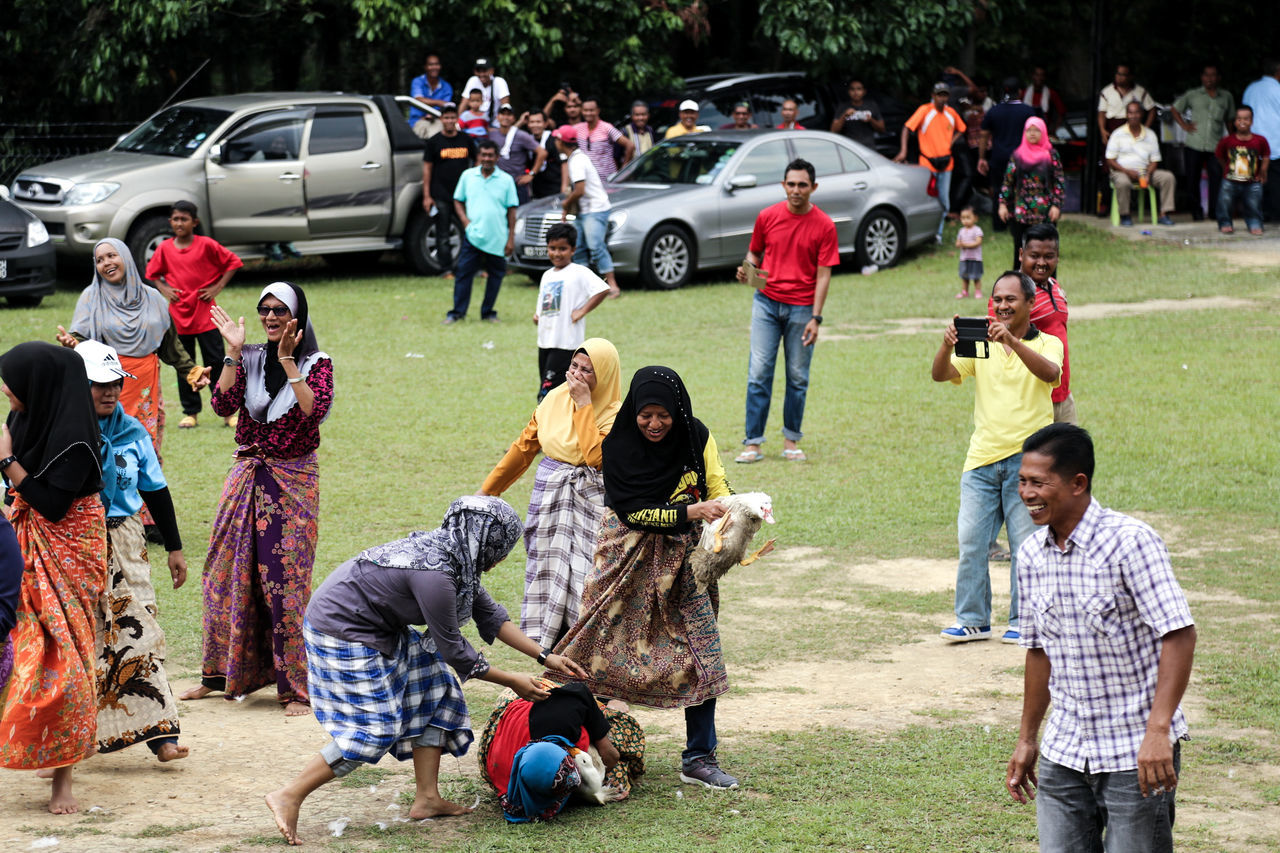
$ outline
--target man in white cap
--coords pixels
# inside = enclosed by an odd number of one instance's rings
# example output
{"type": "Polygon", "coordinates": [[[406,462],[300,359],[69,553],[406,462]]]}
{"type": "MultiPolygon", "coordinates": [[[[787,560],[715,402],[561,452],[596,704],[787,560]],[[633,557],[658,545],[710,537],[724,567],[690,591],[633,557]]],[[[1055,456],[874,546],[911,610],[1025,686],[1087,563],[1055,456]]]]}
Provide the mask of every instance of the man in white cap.
{"type": "Polygon", "coordinates": [[[482,57],[475,61],[473,74],[463,87],[462,92],[468,93],[477,88],[482,92],[481,112],[486,116],[489,126],[497,128],[497,112],[501,106],[510,102],[510,89],[505,79],[495,75],[493,63],[489,59],[482,57]]]}
{"type": "Polygon", "coordinates": [[[711,127],[697,124],[699,109],[697,101],[690,99],[685,99],[679,106],[679,121],[669,127],[664,135],[664,139],[671,139],[688,134],[709,131],[711,127]]]}

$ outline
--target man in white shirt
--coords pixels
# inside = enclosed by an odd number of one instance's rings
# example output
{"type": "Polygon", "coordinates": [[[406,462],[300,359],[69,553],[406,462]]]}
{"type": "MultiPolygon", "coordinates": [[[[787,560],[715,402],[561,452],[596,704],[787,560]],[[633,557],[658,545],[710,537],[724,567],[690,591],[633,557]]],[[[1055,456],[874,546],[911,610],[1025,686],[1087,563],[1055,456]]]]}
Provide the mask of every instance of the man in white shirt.
{"type": "Polygon", "coordinates": [[[609,298],[615,298],[621,293],[613,269],[612,259],[606,244],[608,222],[611,205],[595,166],[578,145],[578,133],[574,126],[564,124],[554,132],[559,151],[568,158],[565,164],[570,191],[561,204],[564,214],[575,213],[575,222],[579,237],[573,258],[573,262],[586,266],[590,263],[609,285],[609,298]]]}
{"type": "Polygon", "coordinates": [[[1174,207],[1176,180],[1171,172],[1157,167],[1161,159],[1158,139],[1151,129],[1143,125],[1145,110],[1139,102],[1133,101],[1126,106],[1127,123],[1113,132],[1108,140],[1105,157],[1116,192],[1116,202],[1121,213],[1121,225],[1131,226],[1130,205],[1131,193],[1134,185],[1142,186],[1144,179],[1157,189],[1159,199],[1159,224],[1171,226],[1174,222],[1171,217],[1174,207]]]}
{"type": "Polygon", "coordinates": [[[510,102],[510,89],[504,78],[496,76],[491,60],[482,57],[475,61],[473,74],[467,81],[461,92],[470,93],[474,87],[482,91],[482,102],[481,111],[487,118],[490,127],[497,127],[497,114],[499,107],[510,102]]]}
{"type": "Polygon", "coordinates": [[[1144,125],[1150,127],[1154,120],[1156,103],[1144,87],[1133,82],[1132,68],[1127,64],[1117,64],[1113,83],[1109,84],[1100,91],[1097,109],[1097,119],[1103,143],[1107,143],[1111,134],[1126,122],[1126,107],[1131,102],[1139,103],[1144,111],[1144,125]]]}

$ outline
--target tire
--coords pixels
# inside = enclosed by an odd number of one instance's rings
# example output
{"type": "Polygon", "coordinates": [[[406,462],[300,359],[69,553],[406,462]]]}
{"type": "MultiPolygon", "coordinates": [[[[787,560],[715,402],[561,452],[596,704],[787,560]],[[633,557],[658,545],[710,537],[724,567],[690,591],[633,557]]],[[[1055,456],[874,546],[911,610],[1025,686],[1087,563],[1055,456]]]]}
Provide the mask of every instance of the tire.
{"type": "Polygon", "coordinates": [[[666,290],[677,289],[688,283],[696,268],[696,243],[688,231],[675,224],[664,224],[654,229],[647,237],[643,245],[639,264],[641,279],[646,285],[666,290]]]}
{"type": "MultiPolygon", "coordinates": [[[[434,218],[419,212],[411,219],[404,238],[404,251],[406,259],[414,271],[420,275],[429,276],[436,276],[447,270],[439,263],[435,234],[436,230],[434,218]]],[[[460,250],[462,234],[455,219],[450,222],[450,241],[452,249],[452,257],[456,260],[460,250]]]]}
{"type": "Polygon", "coordinates": [[[142,218],[131,228],[125,241],[134,259],[140,273],[144,274],[148,263],[160,243],[172,236],[172,230],[169,225],[167,216],[163,214],[152,214],[142,218]]]}
{"type": "Polygon", "coordinates": [[[882,269],[893,266],[901,259],[905,244],[905,230],[898,216],[892,211],[885,209],[878,209],[871,212],[859,225],[855,245],[858,266],[864,266],[874,264],[882,269]]]}
{"type": "Polygon", "coordinates": [[[328,266],[339,272],[361,272],[372,266],[376,265],[384,253],[382,250],[373,250],[342,253],[323,254],[322,257],[328,266]]]}
{"type": "Polygon", "coordinates": [[[43,300],[43,295],[12,295],[7,297],[8,306],[15,308],[34,308],[39,306],[43,300]]]}

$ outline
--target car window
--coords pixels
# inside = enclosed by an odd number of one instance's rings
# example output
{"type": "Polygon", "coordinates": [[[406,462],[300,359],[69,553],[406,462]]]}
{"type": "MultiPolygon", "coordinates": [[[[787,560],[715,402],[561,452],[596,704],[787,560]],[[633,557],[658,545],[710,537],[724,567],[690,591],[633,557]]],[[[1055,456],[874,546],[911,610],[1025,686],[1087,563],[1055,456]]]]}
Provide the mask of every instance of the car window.
{"type": "Polygon", "coordinates": [[[300,142],[304,125],[304,118],[300,116],[282,117],[251,123],[226,141],[223,147],[223,164],[230,164],[268,160],[299,160],[300,142]]]}
{"type": "Polygon", "coordinates": [[[789,159],[785,140],[779,139],[764,142],[747,152],[735,170],[735,176],[744,175],[755,175],[758,185],[782,181],[789,159]]]}
{"type": "Polygon", "coordinates": [[[857,154],[847,148],[842,146],[838,146],[843,167],[845,172],[853,172],[864,171],[868,169],[866,162],[857,154]]]}
{"type": "Polygon", "coordinates": [[[789,99],[797,102],[797,123],[809,129],[826,129],[815,124],[816,113],[822,107],[811,85],[804,81],[797,80],[794,84],[781,87],[762,88],[755,92],[752,99],[762,126],[776,126],[782,122],[781,110],[782,102],[789,99]],[[767,114],[768,125],[764,123],[767,114]]]}
{"type": "Polygon", "coordinates": [[[792,143],[795,148],[796,156],[806,160],[814,165],[816,174],[819,178],[825,175],[837,174],[843,171],[843,166],[837,144],[826,139],[806,138],[802,134],[792,139],[792,143]]]}
{"type": "Polygon", "coordinates": [[[337,114],[321,114],[316,116],[312,124],[311,134],[308,143],[308,152],[313,155],[363,149],[367,143],[367,136],[365,118],[362,112],[337,114]]]}
{"type": "Polygon", "coordinates": [[[665,141],[654,147],[631,163],[613,178],[610,183],[668,183],[701,184],[710,183],[738,150],[738,143],[698,140],[696,134],[665,141]]]}
{"type": "Polygon", "coordinates": [[[115,146],[115,150],[179,157],[189,157],[230,115],[228,111],[197,107],[180,106],[167,109],[149,119],[130,133],[115,146]]]}

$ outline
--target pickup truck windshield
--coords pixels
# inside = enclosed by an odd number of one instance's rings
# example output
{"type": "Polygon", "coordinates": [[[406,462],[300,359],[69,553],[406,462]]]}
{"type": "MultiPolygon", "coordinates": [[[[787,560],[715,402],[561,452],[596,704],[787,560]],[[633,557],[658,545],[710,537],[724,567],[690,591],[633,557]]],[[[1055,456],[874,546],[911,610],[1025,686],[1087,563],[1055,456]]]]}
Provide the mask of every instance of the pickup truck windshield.
{"type": "Polygon", "coordinates": [[[651,149],[612,178],[611,183],[707,184],[712,182],[740,145],[736,142],[697,140],[696,134],[662,142],[651,149]]]}
{"type": "Polygon", "coordinates": [[[190,156],[230,115],[229,111],[187,106],[175,106],[150,118],[114,146],[115,150],[184,158],[190,156]]]}

